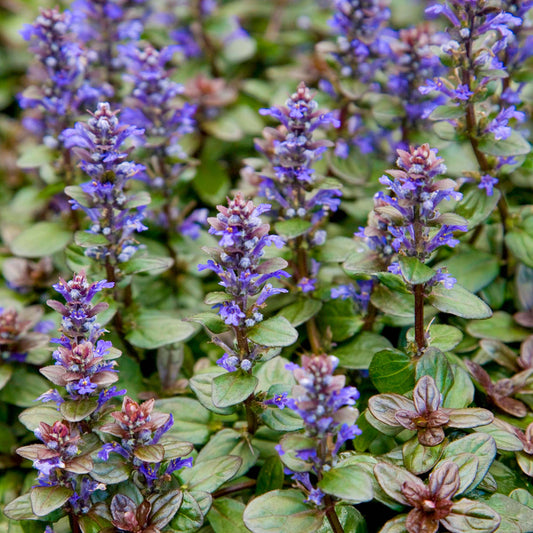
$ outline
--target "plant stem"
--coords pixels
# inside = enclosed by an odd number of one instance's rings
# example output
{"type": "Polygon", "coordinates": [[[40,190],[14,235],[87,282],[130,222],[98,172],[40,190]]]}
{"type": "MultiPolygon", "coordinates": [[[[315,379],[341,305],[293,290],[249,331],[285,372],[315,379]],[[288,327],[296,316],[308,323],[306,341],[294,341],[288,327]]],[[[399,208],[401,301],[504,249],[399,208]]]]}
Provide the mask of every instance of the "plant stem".
{"type": "Polygon", "coordinates": [[[365,314],[364,322],[362,327],[362,331],[372,331],[375,321],[377,317],[377,308],[369,301],[366,316],[365,314]]]}
{"type": "Polygon", "coordinates": [[[334,504],[330,495],[325,495],[324,499],[326,506],[326,516],[331,527],[334,533],[344,533],[344,530],[342,526],[336,513],[334,504]]]}
{"type": "Polygon", "coordinates": [[[247,423],[247,430],[250,435],[254,435],[257,430],[258,426],[258,422],[257,417],[251,406],[251,404],[254,398],[254,394],[253,393],[244,401],[247,423]]]}
{"type": "MultiPolygon", "coordinates": [[[[466,133],[481,171],[483,172],[490,173],[494,170],[489,163],[485,154],[479,149],[478,134],[478,127],[474,104],[469,100],[466,105],[465,113],[466,125],[466,133]]],[[[501,220],[503,232],[502,247],[502,276],[507,278],[509,274],[509,253],[505,241],[505,235],[507,231],[509,211],[503,191],[500,190],[501,195],[498,201],[498,208],[501,220]]],[[[472,51],[472,42],[469,38],[466,45],[466,54],[468,65],[462,67],[462,83],[471,91],[471,69],[473,65],[471,57],[472,51]]],[[[473,28],[474,21],[473,18],[470,27],[471,35],[473,34],[474,26],[473,28]]]]}
{"type": "Polygon", "coordinates": [[[426,343],[424,327],[424,284],[418,284],[414,286],[415,308],[415,341],[417,345],[417,354],[420,356],[426,347],[426,343]]]}

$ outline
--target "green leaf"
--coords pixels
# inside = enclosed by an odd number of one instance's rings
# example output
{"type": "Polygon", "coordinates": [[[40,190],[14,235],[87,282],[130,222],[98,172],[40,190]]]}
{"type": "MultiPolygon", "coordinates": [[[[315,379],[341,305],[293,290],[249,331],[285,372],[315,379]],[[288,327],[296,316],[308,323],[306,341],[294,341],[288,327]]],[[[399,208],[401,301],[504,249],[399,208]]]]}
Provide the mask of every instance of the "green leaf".
{"type": "Polygon", "coordinates": [[[394,291],[387,287],[380,284],[374,288],[371,298],[371,301],[373,305],[383,312],[394,317],[399,317],[409,319],[411,324],[413,323],[414,311],[414,297],[410,294],[406,294],[402,292],[394,291]]]}
{"type": "Polygon", "coordinates": [[[221,408],[227,407],[244,402],[254,391],[258,382],[257,378],[250,374],[237,371],[223,374],[213,379],[212,386],[212,399],[215,406],[221,408]]]}
{"type": "Polygon", "coordinates": [[[255,492],[257,496],[268,492],[272,490],[280,489],[283,487],[284,479],[284,468],[282,463],[278,456],[273,456],[266,459],[258,474],[255,492]]]}
{"type": "Polygon", "coordinates": [[[276,431],[281,431],[286,432],[299,430],[303,428],[303,420],[297,413],[289,409],[280,409],[276,407],[274,408],[269,408],[263,411],[260,416],[261,420],[270,428],[276,431]]]}
{"type": "Polygon", "coordinates": [[[250,533],[244,524],[242,517],[245,506],[242,502],[228,498],[217,498],[214,502],[207,516],[209,522],[215,533],[250,533]]]}
{"type": "Polygon", "coordinates": [[[36,520],[35,512],[33,512],[29,493],[18,497],[6,505],[3,510],[5,516],[12,520],[36,520]]]}
{"type": "MultiPolygon", "coordinates": [[[[287,371],[286,365],[290,362],[285,357],[278,356],[254,367],[254,374],[259,380],[257,390],[270,392],[273,387],[280,386],[282,388],[281,392],[288,392],[296,382],[296,381],[291,371],[287,371]]],[[[275,391],[278,393],[281,391],[275,391]]]]}
{"type": "Polygon", "coordinates": [[[150,514],[150,522],[151,526],[162,529],[168,524],[180,508],[183,498],[183,494],[180,490],[176,489],[168,491],[168,488],[165,493],[161,494],[153,500],[151,502],[152,506],[150,514]]]}
{"type": "Polygon", "coordinates": [[[533,495],[528,492],[528,491],[524,489],[519,488],[512,491],[509,495],[509,497],[530,508],[533,509],[533,495]]]}
{"type": "Polygon", "coordinates": [[[197,456],[196,460],[196,464],[209,460],[225,456],[236,456],[241,458],[242,462],[240,467],[234,477],[240,477],[246,474],[251,467],[256,463],[260,453],[250,443],[249,439],[243,433],[227,428],[225,428],[213,435],[210,440],[197,456]]]}
{"type": "Polygon", "coordinates": [[[456,283],[452,289],[447,289],[441,284],[437,284],[432,289],[428,302],[440,311],[452,314],[463,318],[478,319],[487,318],[492,315],[492,311],[488,305],[482,300],[456,283]]]}
{"type": "Polygon", "coordinates": [[[382,529],[381,529],[379,533],[408,533],[406,527],[406,519],[408,515],[404,514],[390,520],[386,522],[382,529]]]}
{"type": "Polygon", "coordinates": [[[210,312],[204,312],[193,315],[186,320],[201,324],[214,334],[219,334],[223,332],[228,330],[228,326],[224,322],[218,314],[210,312]]]}
{"type": "Polygon", "coordinates": [[[318,487],[324,492],[338,498],[354,504],[372,500],[373,496],[372,481],[369,475],[359,467],[355,465],[347,465],[332,468],[324,473],[322,479],[318,483],[318,487]]]}
{"type": "Polygon", "coordinates": [[[277,316],[285,317],[294,328],[306,322],[318,313],[322,307],[322,303],[321,301],[309,298],[310,299],[301,299],[283,308],[277,316]]]}
{"type": "Polygon", "coordinates": [[[333,340],[339,342],[348,339],[361,330],[363,323],[362,317],[354,312],[353,303],[349,300],[334,300],[325,303],[317,320],[319,326],[321,331],[330,331],[333,340]]]}
{"type": "Polygon", "coordinates": [[[225,373],[227,371],[217,366],[216,369],[212,368],[208,371],[195,374],[189,381],[189,385],[202,405],[208,409],[218,414],[230,414],[234,411],[234,407],[228,407],[222,408],[216,407],[213,403],[212,395],[213,385],[213,379],[225,373]]]}
{"type": "Polygon", "coordinates": [[[439,350],[431,347],[426,350],[424,354],[418,361],[416,369],[416,377],[417,381],[426,375],[432,377],[435,381],[435,383],[440,392],[445,396],[448,392],[452,385],[454,377],[452,369],[445,355],[439,350]]]}
{"type": "Polygon", "coordinates": [[[466,407],[472,403],[474,398],[474,386],[469,374],[466,371],[459,367],[454,365],[452,369],[454,376],[453,383],[447,394],[444,396],[443,407],[448,408],[462,408],[466,407]]]}
{"type": "Polygon", "coordinates": [[[277,316],[261,322],[248,331],[248,338],[257,344],[270,347],[283,347],[292,345],[298,338],[298,331],[291,325],[287,319],[281,316],[277,316]]]}
{"type": "Polygon", "coordinates": [[[40,422],[44,422],[50,425],[63,419],[62,414],[54,407],[42,405],[37,406],[26,409],[19,415],[20,422],[29,430],[33,432],[39,427],[40,422]]]}
{"type": "Polygon", "coordinates": [[[183,497],[181,505],[177,513],[170,523],[171,530],[181,533],[187,533],[197,531],[202,525],[204,521],[204,514],[211,505],[211,499],[209,495],[203,492],[196,492],[182,491],[183,497]],[[200,495],[205,496],[205,498],[200,498],[200,495]],[[205,501],[208,505],[202,505],[205,501]]]}
{"type": "Polygon", "coordinates": [[[449,443],[445,449],[442,460],[453,460],[455,456],[465,453],[472,454],[479,460],[479,466],[474,481],[465,491],[473,490],[482,480],[489,469],[496,455],[497,448],[494,439],[489,435],[481,433],[474,433],[449,443]]]}
{"type": "Polygon", "coordinates": [[[238,123],[229,116],[225,115],[218,118],[216,120],[204,121],[202,125],[203,129],[214,138],[229,142],[234,142],[240,140],[243,136],[243,132],[238,123]]]}
{"type": "Polygon", "coordinates": [[[41,144],[40,145],[30,146],[25,146],[21,153],[22,155],[16,160],[16,166],[22,169],[35,169],[53,161],[54,157],[53,151],[45,145],[41,144]]]}
{"type": "Polygon", "coordinates": [[[415,384],[415,372],[414,363],[408,355],[398,350],[388,349],[379,352],[375,354],[370,365],[369,370],[370,377],[375,387],[382,393],[392,392],[401,394],[412,390],[415,384]]]}
{"type": "Polygon", "coordinates": [[[134,456],[138,459],[144,462],[153,463],[159,463],[164,460],[165,451],[164,447],[159,444],[154,444],[150,445],[140,446],[134,449],[134,456]]]}
{"type": "MultiPolygon", "coordinates": [[[[463,333],[457,328],[452,326],[439,324],[432,324],[429,329],[429,338],[428,342],[430,346],[445,352],[450,351],[458,345],[463,340],[463,333]]],[[[415,342],[415,336],[414,327],[408,330],[406,337],[407,341],[411,342],[415,342]]]]}
{"type": "Polygon", "coordinates": [[[502,519],[510,522],[518,527],[520,532],[527,533],[531,528],[531,524],[533,524],[533,510],[516,499],[512,497],[508,497],[503,494],[498,493],[492,495],[488,501],[486,502],[488,506],[500,515],[502,519]]]}
{"type": "Polygon", "coordinates": [[[520,228],[516,228],[505,235],[505,240],[506,244],[514,256],[520,261],[529,267],[533,267],[533,236],[520,228]]]}
{"type": "Polygon", "coordinates": [[[59,508],[65,504],[70,497],[74,494],[73,490],[66,487],[59,486],[47,487],[39,487],[41,486],[32,488],[30,495],[31,506],[35,515],[42,517],[59,508]]]}
{"type": "Polygon", "coordinates": [[[71,239],[72,235],[70,231],[65,230],[62,225],[54,222],[38,222],[20,233],[11,241],[10,246],[12,253],[18,256],[30,258],[38,258],[48,256],[64,249],[71,239]]]}
{"type": "Polygon", "coordinates": [[[468,222],[468,230],[473,229],[489,217],[496,207],[501,195],[499,189],[494,189],[492,196],[487,195],[485,190],[480,189],[473,184],[465,188],[463,198],[459,203],[455,209],[456,213],[465,218],[468,222]]]}
{"type": "Polygon", "coordinates": [[[492,533],[497,528],[501,521],[500,516],[487,505],[481,502],[465,499],[454,503],[450,513],[445,518],[441,519],[441,523],[450,531],[460,531],[476,533],[492,533]]]}
{"type": "Polygon", "coordinates": [[[304,503],[304,495],[299,491],[291,489],[287,490],[275,490],[262,495],[250,501],[244,510],[243,519],[246,526],[252,533],[291,533],[300,532],[313,533],[321,526],[323,518],[323,512],[310,505],[304,503]]]}
{"type": "Polygon", "coordinates": [[[64,418],[70,422],[79,422],[93,413],[98,406],[96,398],[89,398],[91,399],[72,400],[68,400],[61,404],[60,411],[64,418]]]}
{"type": "MultiPolygon", "coordinates": [[[[215,160],[211,157],[206,157],[210,148],[209,143],[206,143],[201,159],[202,163],[196,170],[196,175],[192,183],[196,192],[203,201],[210,205],[216,205],[224,202],[230,188],[230,181],[227,170],[219,161],[215,160]]],[[[221,135],[226,124],[222,124],[223,127],[218,129],[217,134],[221,135]]],[[[232,129],[229,131],[235,131],[234,124],[227,124],[232,129]]]]}
{"type": "Polygon", "coordinates": [[[275,230],[277,234],[286,239],[293,239],[297,237],[306,233],[312,227],[312,223],[310,221],[300,218],[293,218],[291,219],[282,221],[275,223],[275,230]]]}
{"type": "Polygon", "coordinates": [[[493,423],[475,428],[474,431],[487,434],[494,438],[498,450],[505,451],[522,451],[523,445],[519,438],[513,433],[511,433],[493,422],[493,423]]]}
{"type": "Polygon", "coordinates": [[[206,443],[212,430],[210,428],[211,416],[210,412],[195,399],[182,397],[177,397],[169,399],[157,400],[155,406],[158,411],[172,414],[174,419],[174,424],[169,431],[168,434],[180,440],[186,440],[191,442],[196,445],[202,445],[206,443]]]}
{"type": "Polygon", "coordinates": [[[488,154],[496,156],[506,156],[523,155],[528,154],[531,150],[531,146],[523,136],[516,131],[513,131],[507,139],[496,140],[491,132],[482,137],[479,143],[479,149],[488,154]]]}
{"type": "Polygon", "coordinates": [[[499,275],[499,262],[497,256],[477,250],[472,250],[456,254],[442,262],[438,263],[434,268],[439,268],[446,267],[448,271],[457,281],[461,285],[467,290],[475,293],[487,286],[499,275]]]}
{"type": "Polygon", "coordinates": [[[151,203],[151,198],[150,194],[146,191],[139,191],[134,194],[128,196],[126,203],[125,202],[124,207],[129,209],[133,209],[137,207],[145,207],[151,203]]]}
{"type": "Polygon", "coordinates": [[[387,269],[383,262],[376,253],[368,249],[364,249],[362,250],[358,250],[350,254],[342,266],[345,272],[349,275],[358,275],[363,274],[372,275],[387,269]]]}
{"type": "Polygon", "coordinates": [[[31,372],[25,368],[20,367],[15,369],[10,380],[0,392],[0,400],[21,407],[26,407],[35,406],[35,401],[36,397],[49,390],[50,384],[47,380],[31,372]]]}
{"type": "Polygon", "coordinates": [[[83,248],[91,247],[96,246],[109,246],[109,241],[104,235],[100,234],[96,234],[90,233],[86,231],[77,231],[74,235],[74,240],[77,245],[83,248]]]}
{"type": "MultiPolygon", "coordinates": [[[[362,514],[354,507],[350,505],[344,504],[341,502],[334,507],[344,532],[355,533],[367,533],[367,529],[365,520],[362,514]]],[[[322,526],[317,533],[334,533],[328,520],[325,516],[322,526]]]]}
{"type": "Polygon", "coordinates": [[[257,45],[255,40],[248,36],[245,36],[232,39],[222,48],[222,55],[229,63],[238,64],[248,60],[253,57],[256,51],[257,45]]]}
{"type": "Polygon", "coordinates": [[[13,368],[12,366],[8,364],[3,364],[5,365],[0,366],[0,390],[3,389],[6,384],[7,384],[13,373],[13,368]]]}
{"type": "Polygon", "coordinates": [[[422,284],[432,279],[436,273],[433,269],[427,266],[415,257],[400,256],[399,261],[403,277],[411,284],[422,284]]]}
{"type": "Polygon", "coordinates": [[[184,341],[191,337],[195,332],[195,328],[192,324],[185,322],[174,316],[165,312],[152,310],[141,310],[133,317],[133,321],[126,336],[126,338],[130,343],[139,348],[152,349],[170,344],[184,341]]]}
{"type": "Polygon", "coordinates": [[[466,328],[467,332],[474,337],[478,338],[499,340],[504,343],[519,342],[525,339],[529,334],[528,330],[517,325],[514,321],[512,316],[502,311],[496,311],[492,317],[481,321],[474,321],[469,323],[466,328]]]}
{"type": "Polygon", "coordinates": [[[280,446],[284,453],[280,457],[281,461],[290,469],[296,472],[306,472],[311,470],[313,463],[309,460],[305,460],[299,457],[299,452],[303,450],[314,449],[316,446],[316,442],[312,437],[308,437],[301,433],[287,433],[280,439],[280,446]]]}
{"type": "Polygon", "coordinates": [[[364,331],[357,335],[354,339],[336,349],[333,353],[339,360],[339,365],[343,368],[360,370],[368,368],[374,355],[378,352],[387,349],[392,348],[392,345],[388,339],[376,333],[364,331]]]}
{"type": "Polygon", "coordinates": [[[101,483],[110,484],[116,484],[126,480],[129,478],[131,472],[131,468],[125,464],[125,459],[117,454],[110,454],[109,458],[106,462],[96,457],[94,459],[94,465],[90,476],[101,483]]]}
{"type": "Polygon", "coordinates": [[[179,477],[189,490],[203,491],[211,493],[218,489],[224,483],[234,477],[241,467],[242,459],[236,456],[225,456],[205,461],[196,464],[191,468],[184,469],[179,472],[179,477]]]}
{"type": "Polygon", "coordinates": [[[79,516],[79,523],[82,533],[99,533],[103,531],[107,528],[112,526],[111,522],[105,518],[99,515],[92,511],[89,511],[89,513],[85,515],[79,516]]]}
{"type": "Polygon", "coordinates": [[[327,240],[324,244],[319,247],[317,251],[317,261],[324,262],[341,263],[347,260],[352,253],[356,251],[357,245],[354,239],[342,236],[338,236],[327,240]]]}
{"type": "Polygon", "coordinates": [[[425,473],[432,469],[438,461],[447,442],[445,441],[438,445],[429,447],[420,444],[417,435],[405,443],[402,449],[403,459],[405,467],[413,474],[418,475],[425,473]]]}
{"type": "Polygon", "coordinates": [[[430,120],[447,120],[459,118],[464,117],[465,113],[464,109],[460,106],[444,105],[440,105],[433,110],[429,116],[430,120]]]}
{"type": "Polygon", "coordinates": [[[167,270],[172,266],[173,262],[172,258],[151,255],[153,256],[135,257],[127,262],[121,263],[120,268],[124,274],[134,274],[144,272],[149,272],[154,276],[162,273],[167,270]]]}

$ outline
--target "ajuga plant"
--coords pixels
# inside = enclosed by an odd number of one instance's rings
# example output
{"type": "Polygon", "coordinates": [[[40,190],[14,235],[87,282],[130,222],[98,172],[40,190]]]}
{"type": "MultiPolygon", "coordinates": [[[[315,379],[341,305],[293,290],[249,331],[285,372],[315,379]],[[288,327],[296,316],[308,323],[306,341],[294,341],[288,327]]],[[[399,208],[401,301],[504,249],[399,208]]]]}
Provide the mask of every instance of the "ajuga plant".
{"type": "Polygon", "coordinates": [[[66,191],[73,197],[72,208],[81,209],[88,215],[91,224],[85,235],[78,240],[86,247],[86,255],[93,258],[105,267],[106,274],[113,283],[120,275],[119,264],[129,260],[138,249],[138,243],[135,238],[135,234],[146,229],[142,221],[144,217],[144,209],[150,198],[143,192],[136,196],[127,193],[126,186],[129,180],[139,176],[144,170],[144,166],[127,160],[130,152],[122,146],[126,140],[143,135],[144,130],[133,126],[120,124],[116,112],[112,111],[108,103],[101,103],[87,123],[77,123],[75,128],[65,130],[66,146],[74,151],[79,159],[81,168],[91,180],[81,186],[66,191]]]}
{"type": "MultiPolygon", "coordinates": [[[[263,135],[264,139],[256,141],[257,148],[269,158],[270,166],[260,176],[259,194],[276,204],[273,214],[277,218],[276,230],[287,239],[291,252],[290,264],[294,288],[309,296],[317,289],[319,262],[311,256],[313,249],[324,244],[327,235],[322,227],[327,221],[329,214],[337,210],[342,194],[337,184],[332,187],[332,183],[320,178],[313,167],[314,163],[322,158],[331,141],[314,139],[315,131],[324,126],[339,124],[332,114],[320,111],[317,103],[312,97],[311,92],[302,81],[283,107],[274,107],[259,111],[264,115],[270,115],[282,123],[277,129],[265,128],[263,135]]],[[[311,319],[308,323],[309,340],[314,351],[320,352],[321,341],[317,330],[311,319]]]]}
{"type": "Polygon", "coordinates": [[[206,302],[213,303],[225,327],[229,326],[234,334],[230,346],[212,328],[203,316],[199,320],[213,331],[212,341],[225,351],[216,364],[229,372],[213,380],[212,400],[216,407],[226,407],[245,401],[249,432],[254,433],[258,424],[251,405],[258,380],[252,374],[253,366],[263,358],[275,355],[273,348],[290,344],[296,333],[287,321],[281,317],[264,321],[263,309],[268,298],[279,293],[287,292],[286,288],[274,287],[269,280],[287,278],[288,274],[283,270],[288,263],[279,257],[263,261],[264,248],[273,244],[279,247],[284,243],[280,237],[269,235],[269,225],[262,222],[260,215],[270,210],[271,206],[266,203],[256,207],[252,201],[247,201],[238,192],[234,199],[228,201],[228,207],[218,206],[219,213],[216,218],[207,219],[211,225],[210,232],[220,238],[217,248],[207,249],[213,259],[199,266],[199,270],[212,270],[220,279],[219,284],[226,290],[207,295],[206,302]],[[277,335],[268,336],[269,328],[278,328],[277,335]]]}
{"type": "MultiPolygon", "coordinates": [[[[54,403],[56,408],[47,409],[49,423],[40,420],[40,414],[31,414],[26,423],[33,427],[35,435],[42,443],[24,446],[16,450],[18,454],[31,461],[38,473],[37,481],[28,495],[18,498],[28,502],[34,518],[47,516],[52,512],[60,509],[51,520],[55,522],[63,515],[67,516],[72,531],[83,531],[90,527],[104,529],[111,524],[126,531],[155,531],[169,523],[179,508],[182,500],[177,481],[172,479],[171,473],[192,464],[192,458],[182,460],[180,455],[187,455],[193,449],[191,444],[164,437],[173,424],[172,415],[154,412],[154,399],[140,404],[125,396],[121,411],[114,411],[108,401],[127,392],[113,385],[118,379],[116,359],[121,353],[112,347],[111,342],[100,339],[105,331],[97,321],[99,313],[107,309],[108,304],[103,302],[93,305],[92,301],[98,292],[114,286],[105,280],[90,283],[83,271],[67,282],[62,279],[53,288],[65,298],[65,304],[52,299],[47,303],[62,315],[60,331],[62,337],[52,340],[59,345],[53,353],[55,364],[41,369],[42,374],[62,390],[51,389],[37,399],[47,404],[54,403]],[[129,480],[139,498],[137,502],[118,491],[108,503],[109,507],[100,505],[107,492],[108,486],[129,480]],[[112,452],[123,460],[112,461],[114,473],[110,476],[106,465],[112,452]],[[121,437],[121,442],[101,442],[102,433],[121,437]],[[105,422],[110,413],[115,422],[105,422]],[[128,507],[130,515],[122,509],[128,507]]],[[[16,515],[16,500],[11,507],[16,515]]]]}
{"type": "Polygon", "coordinates": [[[1,10],[0,160],[0,397],[0,531],[23,533],[268,533],[530,533],[533,522],[533,230],[531,174],[531,1],[437,0],[428,3],[397,0],[285,1],[82,0],[63,7],[11,0],[1,10]],[[50,322],[61,331],[48,341],[50,322]]]}

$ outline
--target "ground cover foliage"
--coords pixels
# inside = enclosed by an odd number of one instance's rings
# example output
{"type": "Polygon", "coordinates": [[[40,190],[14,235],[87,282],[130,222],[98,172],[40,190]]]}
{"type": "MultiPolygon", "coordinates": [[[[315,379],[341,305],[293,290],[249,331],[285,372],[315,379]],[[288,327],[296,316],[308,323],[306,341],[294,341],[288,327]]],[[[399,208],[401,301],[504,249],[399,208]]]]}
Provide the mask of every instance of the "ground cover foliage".
{"type": "Polygon", "coordinates": [[[531,128],[532,2],[524,0],[274,0],[80,0],[46,5],[15,0],[2,6],[0,113],[1,158],[0,417],[0,530],[14,533],[53,532],[352,533],[533,532],[533,241],[531,128]]]}

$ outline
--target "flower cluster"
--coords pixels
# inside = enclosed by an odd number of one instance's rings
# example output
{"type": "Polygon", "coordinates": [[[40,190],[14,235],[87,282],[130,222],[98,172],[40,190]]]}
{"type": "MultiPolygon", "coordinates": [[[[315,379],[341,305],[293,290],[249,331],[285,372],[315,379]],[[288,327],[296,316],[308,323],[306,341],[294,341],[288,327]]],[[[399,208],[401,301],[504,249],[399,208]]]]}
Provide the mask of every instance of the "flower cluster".
{"type": "MultiPolygon", "coordinates": [[[[306,435],[316,439],[316,447],[299,450],[297,454],[299,458],[312,463],[312,471],[320,479],[323,472],[335,464],[338,453],[345,442],[353,439],[361,433],[355,422],[359,413],[353,406],[360,395],[355,387],[345,386],[346,375],[332,375],[339,362],[336,357],[324,355],[302,356],[302,367],[292,363],[285,365],[292,372],[298,383],[293,389],[292,398],[275,401],[280,407],[286,406],[294,411],[303,419],[306,435]]],[[[301,473],[290,472],[294,480],[302,486],[308,495],[308,501],[321,505],[324,494],[312,485],[309,472],[301,473]]],[[[282,458],[286,452],[282,442],[277,448],[282,458]]]]}
{"type": "Polygon", "coordinates": [[[50,328],[48,323],[40,320],[43,313],[41,308],[37,306],[32,306],[19,311],[12,309],[5,309],[0,306],[0,363],[5,362],[24,362],[27,356],[29,351],[43,346],[48,343],[49,338],[46,333],[50,328]]]}
{"type": "Polygon", "coordinates": [[[123,67],[122,59],[116,48],[117,43],[128,41],[138,41],[144,29],[144,24],[148,11],[145,5],[147,0],[104,0],[96,2],[88,0],[73,0],[72,9],[75,14],[74,27],[79,39],[91,49],[91,77],[105,85],[108,96],[112,96],[114,89],[108,84],[113,84],[112,74],[123,67]]]}
{"type": "MultiPolygon", "coordinates": [[[[381,223],[387,223],[387,230],[393,237],[391,244],[394,251],[426,261],[434,251],[443,246],[454,247],[459,241],[452,235],[456,231],[467,231],[466,224],[456,222],[463,220],[455,214],[439,213],[438,206],[442,201],[451,199],[458,200],[463,196],[455,190],[456,183],[450,179],[435,180],[435,178],[446,171],[443,159],[437,156],[437,151],[425,144],[417,148],[411,147],[410,151],[398,150],[397,164],[400,170],[388,170],[392,178],[384,176],[379,181],[392,192],[393,196],[378,193],[377,198],[379,205],[375,209],[381,223]]],[[[453,282],[444,272],[438,272],[432,282],[442,281],[446,286],[453,286],[453,282]]],[[[393,263],[388,270],[400,274],[399,265],[393,263]]],[[[370,237],[375,237],[371,228],[363,232],[370,237]]]]}
{"type": "Polygon", "coordinates": [[[76,425],[62,421],[57,421],[51,426],[44,422],[40,423],[34,435],[44,444],[35,444],[18,448],[17,453],[23,457],[33,461],[33,465],[38,471],[37,486],[46,487],[60,486],[71,490],[71,495],[68,500],[71,507],[76,514],[86,514],[90,508],[90,495],[97,490],[105,489],[105,485],[95,481],[86,475],[93,469],[93,462],[90,455],[82,453],[80,449],[81,437],[76,425]]]}
{"type": "Polygon", "coordinates": [[[466,2],[455,0],[429,6],[425,13],[430,17],[444,15],[452,25],[448,28],[449,40],[442,46],[443,56],[442,61],[448,68],[448,75],[430,78],[420,89],[423,94],[438,93],[459,113],[448,112],[448,120],[467,135],[475,149],[481,172],[475,176],[479,181],[479,188],[485,189],[490,196],[497,180],[494,176],[503,165],[517,163],[513,155],[500,154],[487,162],[485,155],[479,153],[477,137],[481,136],[490,142],[509,139],[516,124],[525,121],[526,114],[517,108],[521,101],[519,96],[524,86],[523,81],[514,81],[526,59],[531,56],[531,38],[524,38],[527,12],[532,8],[530,2],[502,2],[496,7],[490,7],[486,1],[466,2]]]}
{"type": "Polygon", "coordinates": [[[111,111],[109,103],[100,103],[87,124],[78,122],[73,129],[64,130],[65,146],[72,149],[81,160],[80,167],[92,180],[81,185],[82,193],[78,194],[72,202],[74,209],[81,208],[88,216],[92,224],[87,232],[101,238],[94,241],[99,243],[86,248],[86,254],[108,265],[114,265],[129,260],[139,247],[133,235],[148,228],[143,224],[144,212],[148,199],[141,195],[137,197],[127,194],[126,185],[131,178],[140,178],[145,167],[128,160],[129,151],[124,149],[122,145],[128,138],[142,136],[143,130],[136,127],[120,124],[115,112],[111,111]]]}
{"type": "MultiPolygon", "coordinates": [[[[257,148],[269,159],[272,168],[261,175],[259,194],[277,205],[276,215],[283,220],[298,218],[308,223],[302,234],[310,248],[325,243],[326,232],[319,228],[331,212],[335,212],[338,208],[342,194],[338,188],[328,188],[321,185],[312,167],[315,161],[320,159],[331,142],[326,140],[313,140],[313,134],[319,127],[332,125],[337,127],[339,123],[332,113],[321,112],[309,89],[302,81],[295,93],[288,99],[285,106],[260,110],[261,114],[270,115],[282,123],[277,129],[265,128],[263,135],[265,139],[256,141],[257,148]]],[[[296,280],[304,292],[313,291],[318,264],[305,265],[304,271],[299,270],[296,274],[296,280]]]]}
{"type": "Polygon", "coordinates": [[[337,41],[337,51],[334,56],[341,66],[341,75],[345,77],[352,77],[367,82],[372,80],[376,71],[382,67],[390,50],[389,43],[384,28],[390,17],[390,11],[385,0],[334,0],[335,12],[330,24],[334,31],[338,34],[337,41]]]}
{"type": "MultiPolygon", "coordinates": [[[[67,300],[65,304],[50,299],[47,304],[62,315],[61,331],[62,335],[60,339],[52,339],[60,345],[52,354],[56,365],[44,367],[41,371],[53,384],[64,387],[73,401],[97,396],[95,410],[100,409],[111,397],[123,394],[126,391],[117,391],[115,387],[105,388],[118,380],[115,368],[116,363],[111,359],[117,356],[111,352],[112,346],[110,341],[98,340],[104,331],[96,321],[98,313],[108,308],[108,304],[102,301],[96,305],[90,304],[95,294],[105,288],[110,288],[115,285],[105,280],[93,283],[88,282],[84,271],[82,271],[67,282],[62,279],[53,287],[67,300]]],[[[39,397],[43,401],[54,401],[59,405],[64,401],[57,390],[52,390],[39,397]]]]}
{"type": "Polygon", "coordinates": [[[84,81],[87,64],[87,54],[76,41],[73,33],[71,12],[66,11],[61,13],[56,9],[47,9],[42,11],[33,24],[25,26],[21,33],[30,44],[29,48],[36,55],[41,67],[34,73],[38,84],[31,86],[23,92],[19,101],[22,109],[39,109],[38,115],[26,117],[24,121],[26,127],[43,138],[44,144],[52,148],[57,147],[59,142],[63,141],[61,133],[70,123],[73,118],[88,105],[97,100],[99,96],[99,90],[84,81]]]}
{"type": "Polygon", "coordinates": [[[111,452],[116,453],[130,461],[134,469],[144,476],[147,486],[151,488],[158,479],[182,468],[192,466],[192,458],[185,459],[169,456],[164,447],[159,443],[162,437],[173,425],[173,415],[153,412],[154,400],[149,400],[139,404],[127,396],[123,399],[122,410],[110,413],[116,421],[103,425],[100,429],[103,433],[107,433],[120,438],[120,443],[115,441],[104,444],[97,456],[102,460],[107,461],[111,452]],[[170,459],[166,467],[162,468],[162,459],[170,459]]]}
{"type": "Polygon", "coordinates": [[[420,126],[420,121],[428,116],[435,107],[445,102],[445,97],[430,98],[420,93],[419,88],[427,79],[436,77],[442,74],[444,69],[438,57],[431,50],[432,45],[441,44],[441,35],[435,33],[430,25],[426,23],[415,27],[399,30],[397,39],[392,42],[391,46],[395,59],[391,67],[393,71],[389,77],[387,87],[390,93],[400,98],[405,111],[405,116],[402,120],[402,141],[407,143],[410,130],[415,129],[420,126]]]}
{"type": "MultiPolygon", "coordinates": [[[[217,206],[219,213],[216,218],[209,218],[210,233],[220,238],[218,248],[208,250],[213,259],[209,260],[205,265],[199,265],[199,270],[211,270],[221,278],[220,284],[225,290],[228,298],[217,304],[219,314],[226,324],[243,331],[264,320],[261,310],[270,296],[288,291],[286,289],[273,287],[269,280],[289,276],[283,269],[287,264],[283,259],[261,260],[266,246],[275,245],[280,248],[285,242],[277,236],[268,234],[270,226],[260,220],[260,215],[270,210],[270,206],[266,203],[256,207],[252,201],[246,201],[240,192],[229,202],[228,207],[217,206]]],[[[247,345],[245,350],[244,359],[232,351],[225,354],[218,364],[231,371],[239,366],[245,370],[249,370],[257,354],[247,345]]]]}
{"type": "Polygon", "coordinates": [[[163,48],[159,51],[150,45],[142,47],[132,44],[120,46],[119,50],[123,56],[126,64],[127,74],[123,77],[132,84],[132,91],[126,101],[127,106],[122,112],[122,120],[129,124],[135,124],[143,128],[147,137],[154,138],[151,142],[155,142],[158,146],[163,144],[167,153],[176,153],[176,141],[183,135],[194,131],[195,127],[194,117],[196,110],[195,106],[186,103],[181,106],[176,104],[176,97],[184,92],[183,86],[170,78],[171,73],[165,66],[176,51],[175,47],[171,46],[163,48]]]}

